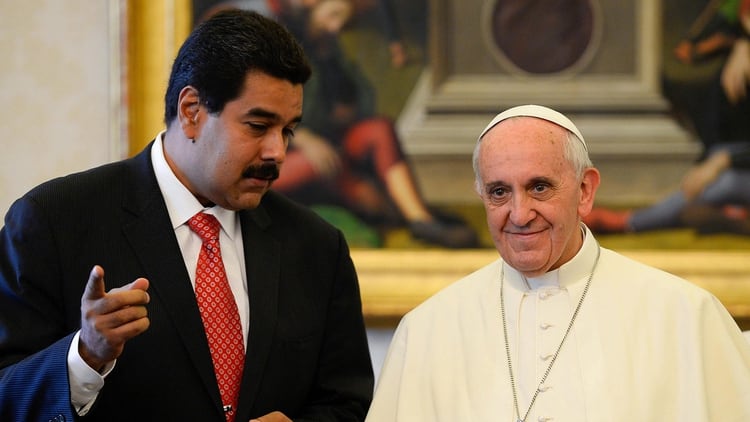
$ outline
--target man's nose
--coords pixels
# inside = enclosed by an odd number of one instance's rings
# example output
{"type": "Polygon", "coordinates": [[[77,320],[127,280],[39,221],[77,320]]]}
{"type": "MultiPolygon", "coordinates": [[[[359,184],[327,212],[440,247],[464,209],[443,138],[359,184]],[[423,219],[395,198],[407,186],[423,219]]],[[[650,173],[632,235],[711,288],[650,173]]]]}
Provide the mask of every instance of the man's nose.
{"type": "Polygon", "coordinates": [[[288,144],[286,137],[283,133],[277,133],[275,132],[264,139],[261,146],[261,158],[264,160],[272,160],[278,162],[283,162],[286,152],[288,144]]]}
{"type": "Polygon", "coordinates": [[[510,208],[509,219],[515,226],[522,227],[526,225],[535,218],[536,212],[533,205],[534,201],[526,195],[514,195],[510,202],[510,208]]]}

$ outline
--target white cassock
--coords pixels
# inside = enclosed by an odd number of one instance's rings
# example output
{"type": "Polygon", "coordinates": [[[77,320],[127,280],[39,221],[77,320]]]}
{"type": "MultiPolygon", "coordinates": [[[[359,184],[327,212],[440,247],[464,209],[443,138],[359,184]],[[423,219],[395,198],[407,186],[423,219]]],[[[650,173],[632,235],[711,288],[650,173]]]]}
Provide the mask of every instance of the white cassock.
{"type": "Polygon", "coordinates": [[[525,414],[536,388],[541,390],[525,421],[731,422],[750,421],[750,346],[733,319],[715,296],[686,281],[603,248],[579,314],[544,385],[538,385],[567,328],[596,259],[598,244],[587,229],[583,247],[573,260],[540,278],[525,280],[523,276],[499,260],[450,285],[404,316],[397,329],[382,368],[367,422],[516,421],[500,308],[500,279],[502,266],[505,280],[504,294],[511,359],[521,417],[525,414]]]}

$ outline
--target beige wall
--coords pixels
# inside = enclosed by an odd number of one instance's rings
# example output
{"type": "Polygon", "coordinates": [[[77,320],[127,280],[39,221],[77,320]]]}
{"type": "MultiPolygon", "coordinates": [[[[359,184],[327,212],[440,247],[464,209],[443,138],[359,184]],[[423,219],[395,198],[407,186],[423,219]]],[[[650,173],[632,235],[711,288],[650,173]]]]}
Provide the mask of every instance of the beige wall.
{"type": "Polygon", "coordinates": [[[0,215],[4,215],[12,201],[42,181],[117,159],[122,156],[119,137],[118,81],[110,77],[110,71],[117,68],[117,44],[110,35],[117,34],[117,19],[112,19],[111,9],[118,6],[118,0],[0,0],[0,50],[3,56],[0,60],[0,132],[2,136],[0,158],[0,215]]]}

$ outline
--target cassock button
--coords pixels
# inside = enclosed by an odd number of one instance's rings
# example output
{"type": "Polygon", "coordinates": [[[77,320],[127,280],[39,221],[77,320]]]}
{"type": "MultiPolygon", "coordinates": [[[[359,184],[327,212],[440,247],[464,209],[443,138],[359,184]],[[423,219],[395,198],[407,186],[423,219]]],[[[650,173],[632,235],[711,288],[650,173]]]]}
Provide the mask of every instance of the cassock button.
{"type": "Polygon", "coordinates": [[[550,385],[544,384],[539,386],[539,392],[543,392],[542,393],[546,392],[552,388],[550,385]]]}
{"type": "Polygon", "coordinates": [[[536,420],[539,422],[549,422],[554,420],[554,418],[550,417],[541,416],[536,420]]]}
{"type": "Polygon", "coordinates": [[[551,290],[545,290],[539,293],[539,296],[540,300],[545,300],[553,296],[557,295],[560,291],[559,289],[555,289],[551,290]]]}
{"type": "Polygon", "coordinates": [[[540,359],[544,361],[546,361],[553,357],[555,355],[553,354],[548,354],[544,355],[540,355],[540,359]]]}
{"type": "Polygon", "coordinates": [[[541,323],[540,325],[540,329],[545,330],[549,329],[549,328],[553,327],[553,324],[547,323],[541,323]]]}

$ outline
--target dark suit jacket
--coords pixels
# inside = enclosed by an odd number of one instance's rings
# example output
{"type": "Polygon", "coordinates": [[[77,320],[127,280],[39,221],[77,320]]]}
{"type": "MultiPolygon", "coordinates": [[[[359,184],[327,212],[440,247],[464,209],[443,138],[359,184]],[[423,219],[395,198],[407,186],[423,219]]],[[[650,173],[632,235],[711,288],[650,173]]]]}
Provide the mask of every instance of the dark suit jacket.
{"type": "MultiPolygon", "coordinates": [[[[149,147],[134,158],[43,183],[14,203],[7,214],[0,240],[0,421],[71,420],[77,417],[70,404],[66,356],[72,336],[80,326],[80,300],[92,266],[99,263],[104,269],[107,290],[145,276],[150,281],[149,330],[129,341],[85,420],[132,421],[158,420],[223,421],[219,393],[195,297],[152,167],[149,147]]],[[[314,214],[271,190],[256,209],[240,212],[249,292],[250,322],[245,366],[236,421],[243,422],[277,409],[298,421],[363,420],[371,399],[373,378],[355,271],[343,235],[314,214]]]]}

